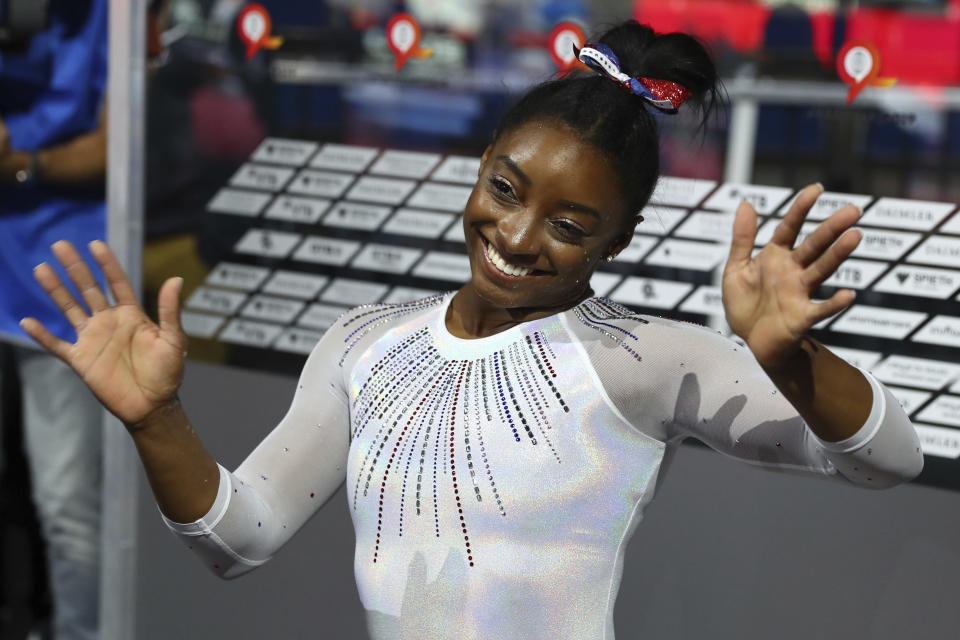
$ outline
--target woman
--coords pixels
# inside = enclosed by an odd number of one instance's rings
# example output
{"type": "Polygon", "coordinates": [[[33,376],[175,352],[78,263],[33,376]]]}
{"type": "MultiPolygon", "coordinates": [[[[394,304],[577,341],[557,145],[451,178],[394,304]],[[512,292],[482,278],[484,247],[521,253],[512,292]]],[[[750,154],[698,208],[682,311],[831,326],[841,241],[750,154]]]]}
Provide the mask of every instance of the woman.
{"type": "Polygon", "coordinates": [[[177,401],[186,341],[179,323],[180,279],[167,281],[159,293],[159,326],[146,319],[116,261],[102,242],[91,247],[118,301],[111,307],[72,247],[62,242],[53,247],[91,312],[74,300],[46,264],[37,268],[37,278],[79,332],[75,345],[52,338],[37,321],[24,320],[25,331],[76,369],[107,407],[128,426],[166,522],[222,577],[234,577],[264,562],[345,482],[357,539],[354,570],[374,638],[613,638],[612,614],[625,546],[678,442],[691,435],[730,455],[774,467],[819,472],[867,487],[886,487],[917,475],[923,461],[914,430],[892,395],[869,375],[850,366],[805,334],[815,323],[850,306],[853,292],[842,290],[823,303],[809,298],[859,243],[856,208],[842,208],[793,249],[804,216],[823,188],[805,188],[764,250],[752,258],[757,214],[745,203],[737,212],[723,284],[727,321],[750,349],[742,348],[706,329],[632,313],[608,300],[592,297],[588,281],[598,263],[626,247],[658,177],[656,128],[648,104],[671,111],[688,95],[711,104],[717,75],[705,51],[687,35],[657,35],[632,21],[610,31],[579,55],[600,72],[537,86],[507,114],[482,158],[480,174],[463,216],[473,279],[456,292],[401,305],[369,305],[349,311],[327,332],[306,361],[290,411],[239,468],[230,474],[205,451],[177,401]]]}

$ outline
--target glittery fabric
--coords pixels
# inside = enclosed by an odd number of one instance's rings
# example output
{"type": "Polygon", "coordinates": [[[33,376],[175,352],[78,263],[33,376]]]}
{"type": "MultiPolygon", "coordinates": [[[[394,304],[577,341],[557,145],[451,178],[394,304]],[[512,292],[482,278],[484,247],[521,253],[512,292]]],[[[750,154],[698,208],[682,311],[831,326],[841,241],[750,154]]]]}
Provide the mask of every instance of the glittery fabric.
{"type": "Polygon", "coordinates": [[[220,492],[210,514],[192,524],[169,523],[217,574],[231,577],[263,562],[344,482],[356,533],[355,576],[374,639],[613,638],[612,613],[621,574],[624,548],[653,494],[665,455],[682,439],[691,435],[730,455],[776,468],[812,470],[869,486],[890,484],[910,475],[916,437],[908,421],[875,385],[875,410],[854,440],[830,445],[817,441],[744,350],[710,331],[684,324],[638,316],[608,300],[593,298],[562,314],[516,326],[486,339],[464,340],[448,334],[444,321],[449,295],[402,305],[373,305],[349,311],[324,337],[306,363],[290,413],[233,475],[222,469],[220,492]]]}

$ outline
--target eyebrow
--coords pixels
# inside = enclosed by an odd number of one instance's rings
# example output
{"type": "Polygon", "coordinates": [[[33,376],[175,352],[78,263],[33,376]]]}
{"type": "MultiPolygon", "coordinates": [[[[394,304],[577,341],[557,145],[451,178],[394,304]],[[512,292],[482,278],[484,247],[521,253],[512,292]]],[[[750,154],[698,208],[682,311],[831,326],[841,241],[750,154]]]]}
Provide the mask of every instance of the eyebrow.
{"type": "MultiPolygon", "coordinates": [[[[526,185],[530,185],[532,181],[520,168],[514,160],[505,155],[500,155],[496,159],[505,165],[526,185]]],[[[561,199],[560,204],[569,209],[589,215],[598,219],[602,219],[600,213],[595,209],[585,205],[571,201],[561,199]]]]}

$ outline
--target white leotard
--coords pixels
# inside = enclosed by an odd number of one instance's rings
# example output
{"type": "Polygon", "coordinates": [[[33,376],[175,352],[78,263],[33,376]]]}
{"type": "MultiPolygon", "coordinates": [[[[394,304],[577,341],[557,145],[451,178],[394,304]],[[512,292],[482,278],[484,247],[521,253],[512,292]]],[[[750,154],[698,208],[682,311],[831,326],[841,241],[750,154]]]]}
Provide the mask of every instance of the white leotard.
{"type": "Polygon", "coordinates": [[[466,340],[450,335],[443,321],[452,293],[402,305],[371,305],[348,311],[322,338],[305,364],[289,413],[233,474],[222,468],[218,496],[208,515],[191,524],[168,523],[222,577],[235,577],[268,560],[345,481],[356,534],[355,575],[374,639],[613,638],[612,611],[621,576],[624,548],[656,489],[658,476],[680,441],[693,436],[720,452],[777,469],[813,471],[868,487],[886,487],[916,476],[923,463],[915,430],[892,395],[867,373],[874,395],[872,413],[857,434],[839,444],[819,441],[780,395],[746,349],[706,328],[635,314],[607,300],[592,298],[563,313],[522,324],[485,339],[466,340]]]}

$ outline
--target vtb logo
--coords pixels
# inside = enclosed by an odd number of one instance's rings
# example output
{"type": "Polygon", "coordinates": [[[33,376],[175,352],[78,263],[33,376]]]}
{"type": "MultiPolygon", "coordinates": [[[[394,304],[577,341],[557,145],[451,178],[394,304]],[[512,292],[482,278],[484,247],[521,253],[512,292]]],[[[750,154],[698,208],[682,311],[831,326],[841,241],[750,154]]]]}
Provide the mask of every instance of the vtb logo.
{"type": "Polygon", "coordinates": [[[850,86],[846,103],[850,104],[867,85],[871,86],[887,88],[896,83],[897,78],[879,78],[880,64],[880,56],[878,51],[872,43],[863,40],[848,42],[840,51],[836,59],[837,72],[842,81],[850,86]]]}

